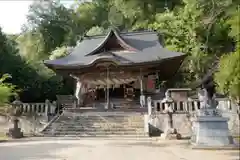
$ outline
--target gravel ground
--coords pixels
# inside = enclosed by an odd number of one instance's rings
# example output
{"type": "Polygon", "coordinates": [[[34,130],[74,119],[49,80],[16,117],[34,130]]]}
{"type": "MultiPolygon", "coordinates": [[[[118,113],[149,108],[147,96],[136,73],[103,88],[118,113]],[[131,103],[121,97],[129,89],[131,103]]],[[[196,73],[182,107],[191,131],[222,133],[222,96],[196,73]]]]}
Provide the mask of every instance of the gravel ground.
{"type": "Polygon", "coordinates": [[[189,148],[186,141],[161,141],[159,142],[148,139],[143,139],[125,138],[127,139],[119,138],[110,139],[98,138],[67,139],[50,139],[52,138],[44,139],[43,138],[35,141],[21,141],[5,143],[0,143],[0,160],[94,160],[145,160],[149,159],[154,160],[219,160],[239,160],[239,151],[228,150],[215,150],[211,151],[199,150],[193,150],[189,148]]]}

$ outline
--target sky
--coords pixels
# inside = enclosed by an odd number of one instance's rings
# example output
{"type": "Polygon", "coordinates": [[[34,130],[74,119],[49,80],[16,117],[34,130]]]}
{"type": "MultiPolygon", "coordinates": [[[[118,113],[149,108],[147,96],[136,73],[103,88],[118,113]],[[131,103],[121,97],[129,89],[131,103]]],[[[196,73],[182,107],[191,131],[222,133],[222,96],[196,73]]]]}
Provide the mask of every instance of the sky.
{"type": "MultiPolygon", "coordinates": [[[[21,26],[25,23],[27,22],[26,16],[28,11],[29,6],[30,6],[33,1],[34,0],[0,0],[0,26],[2,29],[2,31],[8,34],[13,34],[20,33],[21,31],[21,26]]],[[[70,0],[67,1],[65,1],[61,2],[65,5],[68,5],[74,2],[70,0]]]]}

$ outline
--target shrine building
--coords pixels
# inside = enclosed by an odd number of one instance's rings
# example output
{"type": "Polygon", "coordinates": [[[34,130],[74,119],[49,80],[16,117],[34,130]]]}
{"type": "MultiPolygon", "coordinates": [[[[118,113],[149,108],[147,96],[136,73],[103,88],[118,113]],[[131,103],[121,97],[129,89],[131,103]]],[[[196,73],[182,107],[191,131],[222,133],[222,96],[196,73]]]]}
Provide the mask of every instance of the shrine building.
{"type": "Polygon", "coordinates": [[[73,77],[76,81],[76,87],[75,96],[78,102],[76,107],[84,107],[89,106],[100,107],[107,109],[117,106],[121,103],[135,103],[137,107],[146,106],[146,94],[148,94],[155,91],[155,81],[156,77],[160,77],[161,80],[168,80],[175,75],[186,56],[185,54],[168,50],[159,42],[159,37],[157,33],[150,31],[128,32],[121,33],[113,29],[111,29],[106,35],[85,37],[73,50],[70,54],[62,58],[51,60],[45,60],[45,65],[57,73],[73,77]]]}

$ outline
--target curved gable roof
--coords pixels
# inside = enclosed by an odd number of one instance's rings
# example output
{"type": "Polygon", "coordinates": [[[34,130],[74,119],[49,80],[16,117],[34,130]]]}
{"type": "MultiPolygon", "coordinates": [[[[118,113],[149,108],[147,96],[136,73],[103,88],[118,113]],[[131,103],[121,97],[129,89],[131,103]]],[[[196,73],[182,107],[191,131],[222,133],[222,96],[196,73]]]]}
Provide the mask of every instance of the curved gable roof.
{"type": "Polygon", "coordinates": [[[47,60],[43,62],[49,67],[54,68],[54,66],[63,68],[66,67],[70,67],[85,66],[90,65],[96,61],[94,60],[98,60],[102,58],[106,59],[106,56],[110,60],[116,61],[116,57],[122,57],[118,59],[119,64],[125,65],[129,65],[137,63],[149,62],[154,61],[182,56],[184,55],[183,53],[173,52],[163,48],[163,47],[159,42],[158,36],[156,32],[152,32],[148,31],[139,32],[119,33],[113,30],[111,30],[107,35],[103,36],[95,36],[84,39],[81,43],[76,46],[70,54],[62,58],[54,60],[47,60]],[[104,55],[104,53],[100,54],[95,54],[98,50],[105,46],[104,45],[110,38],[114,34],[119,42],[123,45],[130,49],[127,53],[119,53],[112,52],[112,56],[108,56],[104,55]],[[124,59],[124,61],[121,60],[121,58],[124,59]]]}
{"type": "Polygon", "coordinates": [[[122,37],[114,30],[110,30],[110,31],[105,38],[98,46],[99,47],[96,47],[93,51],[86,55],[87,56],[96,54],[96,52],[103,48],[106,43],[110,40],[111,36],[115,36],[117,40],[122,44],[120,45],[125,47],[123,48],[126,48],[127,50],[127,48],[132,50],[137,51],[137,49],[133,47],[127,43],[126,43],[124,39],[122,39],[122,37]]]}

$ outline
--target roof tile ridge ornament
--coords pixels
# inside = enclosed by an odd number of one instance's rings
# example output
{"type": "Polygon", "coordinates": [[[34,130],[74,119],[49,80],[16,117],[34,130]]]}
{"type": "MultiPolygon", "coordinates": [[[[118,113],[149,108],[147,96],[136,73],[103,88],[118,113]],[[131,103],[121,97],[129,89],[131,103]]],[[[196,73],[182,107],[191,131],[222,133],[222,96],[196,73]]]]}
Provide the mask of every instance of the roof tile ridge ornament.
{"type": "Polygon", "coordinates": [[[125,41],[116,30],[117,29],[111,28],[109,32],[102,42],[90,53],[85,56],[95,55],[93,54],[97,53],[95,52],[104,46],[107,42],[113,33],[120,42],[120,45],[124,46],[123,47],[128,49],[132,51],[140,51],[134,47],[133,47],[125,42],[125,41]]]}
{"type": "Polygon", "coordinates": [[[139,31],[138,30],[134,31],[126,32],[121,32],[121,35],[131,35],[129,36],[134,35],[138,35],[151,34],[158,34],[158,32],[154,30],[143,30],[139,31]]]}
{"type": "Polygon", "coordinates": [[[124,39],[125,38],[122,38],[119,32],[114,29],[112,29],[113,32],[117,38],[120,42],[120,45],[125,48],[125,47],[130,50],[133,51],[138,52],[136,51],[140,51],[139,50],[132,46],[127,43],[124,39]]]}
{"type": "Polygon", "coordinates": [[[87,56],[94,55],[96,51],[100,49],[102,46],[103,48],[103,46],[108,40],[111,36],[112,32],[113,33],[112,29],[111,29],[104,39],[93,51],[86,55],[87,56]]]}

